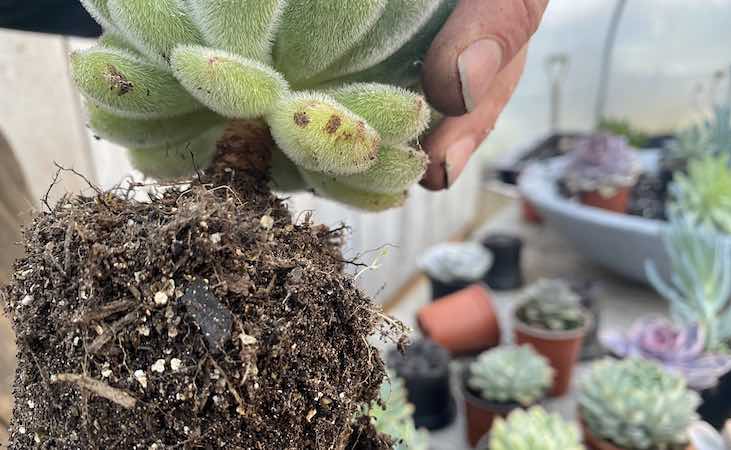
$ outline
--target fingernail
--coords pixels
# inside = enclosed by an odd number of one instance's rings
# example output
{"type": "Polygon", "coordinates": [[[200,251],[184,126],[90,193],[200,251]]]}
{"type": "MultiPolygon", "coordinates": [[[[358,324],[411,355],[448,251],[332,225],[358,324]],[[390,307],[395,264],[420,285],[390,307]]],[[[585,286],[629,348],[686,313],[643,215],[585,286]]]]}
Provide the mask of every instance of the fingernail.
{"type": "Polygon", "coordinates": [[[445,165],[447,180],[447,187],[452,187],[463,171],[472,155],[477,148],[477,144],[474,138],[470,137],[465,137],[448,147],[446,154],[445,165]]]}
{"type": "Polygon", "coordinates": [[[503,51],[500,45],[493,39],[484,39],[475,42],[465,49],[458,59],[458,68],[460,76],[465,106],[468,112],[474,111],[476,107],[486,96],[493,80],[502,66],[503,51]]]}

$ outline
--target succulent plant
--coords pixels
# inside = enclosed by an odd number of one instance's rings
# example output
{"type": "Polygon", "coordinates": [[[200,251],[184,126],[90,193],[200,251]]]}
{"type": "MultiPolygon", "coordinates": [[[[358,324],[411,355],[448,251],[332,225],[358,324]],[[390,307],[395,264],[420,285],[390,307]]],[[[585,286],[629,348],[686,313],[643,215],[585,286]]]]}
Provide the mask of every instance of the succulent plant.
{"type": "Polygon", "coordinates": [[[688,443],[687,429],[697,418],[695,411],[700,402],[700,395],[688,389],[683,378],[667,371],[657,363],[643,359],[630,358],[622,360],[604,359],[593,364],[580,383],[578,400],[580,416],[594,436],[611,442],[626,450],[672,450],[688,443]]]}
{"type": "Polygon", "coordinates": [[[311,187],[319,194],[363,209],[382,210],[402,204],[406,190],[422,177],[428,161],[426,155],[412,144],[427,127],[432,110],[421,95],[404,89],[419,84],[419,62],[455,5],[457,0],[216,0],[81,0],[106,31],[96,47],[71,55],[72,77],[86,101],[90,126],[98,136],[130,148],[132,163],[145,174],[160,178],[188,176],[197,168],[205,168],[215,156],[215,146],[227,123],[249,121],[265,124],[275,142],[271,174],[273,188],[287,191],[311,187]]]}
{"type": "Polygon", "coordinates": [[[596,192],[607,198],[614,196],[619,189],[634,185],[641,172],[641,165],[635,150],[629,147],[625,138],[607,134],[595,134],[577,142],[576,147],[571,153],[563,175],[563,181],[568,189],[573,193],[596,192]]]}
{"type": "Polygon", "coordinates": [[[624,358],[637,357],[656,361],[667,369],[683,376],[690,387],[699,390],[711,388],[717,385],[719,378],[731,370],[731,354],[719,352],[714,353],[705,351],[705,338],[703,330],[697,325],[681,326],[663,317],[646,317],[635,322],[627,334],[611,332],[603,336],[602,343],[616,356],[624,358]]]}
{"type": "Polygon", "coordinates": [[[560,415],[547,413],[543,408],[537,406],[526,410],[518,409],[511,413],[506,419],[498,418],[491,429],[489,441],[489,450],[584,450],[579,430],[576,425],[565,421],[560,415]]]}
{"type": "Polygon", "coordinates": [[[408,402],[403,380],[390,373],[381,385],[380,401],[372,404],[367,412],[378,432],[388,435],[395,441],[393,450],[428,450],[428,432],[424,430],[417,430],[412,417],[414,410],[414,406],[408,402]]]}
{"type": "Polygon", "coordinates": [[[731,241],[728,237],[697,228],[695,224],[681,216],[674,216],[670,227],[664,234],[665,247],[670,259],[672,275],[671,282],[664,281],[653,263],[647,262],[646,267],[648,277],[657,291],[670,303],[671,312],[675,321],[686,326],[699,325],[705,336],[705,349],[709,351],[727,351],[727,342],[731,337],[731,241]]]}
{"type": "Polygon", "coordinates": [[[527,325],[551,331],[567,331],[583,327],[587,321],[586,314],[580,304],[581,298],[573,289],[569,283],[559,279],[541,279],[528,287],[523,294],[523,303],[518,309],[516,313],[518,319],[527,325]]]}
{"type": "Polygon", "coordinates": [[[731,164],[731,154],[714,156],[707,155],[700,159],[691,160],[688,165],[688,174],[676,173],[671,189],[671,198],[669,209],[672,214],[683,214],[697,225],[706,227],[731,235],[731,164]]]}
{"type": "Polygon", "coordinates": [[[634,126],[628,119],[603,118],[598,125],[598,130],[615,135],[625,137],[630,145],[636,148],[643,148],[648,144],[649,140],[648,134],[634,126]]]}
{"type": "Polygon", "coordinates": [[[708,155],[731,154],[731,104],[714,105],[712,115],[701,123],[692,126],[678,133],[675,142],[669,146],[670,157],[677,160],[688,160],[702,158],[708,155]]]}
{"type": "Polygon", "coordinates": [[[483,353],[470,365],[467,380],[468,387],[473,390],[486,400],[501,403],[517,403],[523,406],[529,406],[541,400],[553,382],[553,370],[545,358],[537,353],[529,346],[505,346],[496,348],[483,353]]]}

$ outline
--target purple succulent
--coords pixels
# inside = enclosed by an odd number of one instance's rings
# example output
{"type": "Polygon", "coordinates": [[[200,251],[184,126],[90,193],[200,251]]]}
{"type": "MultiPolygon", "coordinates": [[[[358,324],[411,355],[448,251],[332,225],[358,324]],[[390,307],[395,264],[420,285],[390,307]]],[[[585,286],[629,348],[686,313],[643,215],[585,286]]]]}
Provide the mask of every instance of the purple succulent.
{"type": "Polygon", "coordinates": [[[719,378],[731,370],[731,355],[722,353],[710,353],[705,351],[705,336],[700,326],[680,327],[664,317],[647,317],[635,322],[628,333],[609,333],[602,336],[602,343],[615,355],[622,358],[633,357],[640,357],[657,361],[670,370],[683,375],[690,387],[699,390],[707,389],[715,386],[719,378]]]}

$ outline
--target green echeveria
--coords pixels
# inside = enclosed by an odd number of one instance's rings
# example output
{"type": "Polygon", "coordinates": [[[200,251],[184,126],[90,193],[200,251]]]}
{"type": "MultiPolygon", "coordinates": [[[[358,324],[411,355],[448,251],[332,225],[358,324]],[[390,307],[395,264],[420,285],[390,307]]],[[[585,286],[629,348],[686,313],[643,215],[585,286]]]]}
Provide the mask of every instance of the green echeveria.
{"type": "Polygon", "coordinates": [[[567,422],[560,416],[556,414],[549,414],[542,408],[537,406],[527,410],[517,409],[505,419],[498,418],[491,429],[489,443],[489,450],[585,450],[581,442],[581,436],[578,428],[575,424],[567,422]]]}
{"type": "Polygon", "coordinates": [[[271,188],[287,192],[312,188],[316,193],[359,208],[377,211],[402,205],[408,189],[424,175],[428,159],[414,144],[430,123],[431,109],[422,96],[406,89],[418,84],[419,62],[456,4],[456,0],[137,0],[81,0],[83,4],[106,31],[95,47],[71,55],[72,76],[87,101],[90,128],[100,137],[130,148],[133,165],[147,175],[164,178],[190,176],[196,168],[205,168],[215,155],[215,144],[228,120],[265,120],[278,147],[274,150],[271,172],[271,188]]]}
{"type": "Polygon", "coordinates": [[[701,401],[697,393],[688,389],[683,378],[666,370],[654,362],[643,359],[631,359],[619,360],[605,359],[594,364],[581,381],[579,395],[579,410],[582,418],[591,432],[598,438],[609,441],[622,448],[637,450],[673,450],[688,444],[687,428],[697,419],[696,409],[701,401]]]}
{"type": "Polygon", "coordinates": [[[521,346],[504,346],[482,353],[469,367],[468,386],[479,394],[485,400],[502,403],[517,403],[523,406],[530,406],[543,398],[553,381],[553,370],[546,359],[537,353],[528,345],[521,346]]]}

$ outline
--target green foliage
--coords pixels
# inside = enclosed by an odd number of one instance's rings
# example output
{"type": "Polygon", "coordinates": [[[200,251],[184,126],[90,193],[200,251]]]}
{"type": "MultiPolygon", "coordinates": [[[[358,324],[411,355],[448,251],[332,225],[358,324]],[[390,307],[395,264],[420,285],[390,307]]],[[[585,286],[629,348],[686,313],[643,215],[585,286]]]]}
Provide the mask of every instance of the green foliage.
{"type": "Polygon", "coordinates": [[[469,367],[469,376],[467,381],[469,388],[475,390],[485,400],[502,403],[518,403],[523,406],[530,406],[543,398],[553,381],[553,370],[546,359],[537,353],[529,345],[519,346],[504,346],[482,353],[469,367]]]}
{"type": "Polygon", "coordinates": [[[704,121],[678,133],[676,141],[670,148],[671,156],[675,159],[685,161],[697,158],[701,158],[707,155],[731,154],[731,104],[715,105],[712,115],[704,121]]]}
{"type": "Polygon", "coordinates": [[[684,217],[673,217],[672,225],[664,235],[665,247],[671,262],[672,278],[670,283],[663,280],[653,264],[647,263],[648,277],[658,292],[670,302],[671,311],[675,320],[686,326],[699,325],[705,333],[707,351],[726,350],[726,343],[731,337],[731,238],[698,229],[694,223],[688,222],[684,217]]]}
{"type": "Polygon", "coordinates": [[[731,234],[731,167],[730,163],[731,155],[722,155],[714,156],[709,154],[702,158],[690,161],[687,174],[676,173],[671,190],[672,198],[669,207],[673,214],[683,214],[694,223],[727,234],[731,234]]]}
{"type": "Polygon", "coordinates": [[[584,326],[587,319],[584,311],[580,304],[580,297],[567,282],[559,279],[542,279],[527,288],[523,295],[524,303],[517,309],[517,317],[524,323],[530,326],[552,331],[565,331],[577,329],[584,326]]]}
{"type": "Polygon", "coordinates": [[[277,72],[265,65],[253,60],[249,60],[227,52],[199,46],[178,46],[173,53],[171,63],[175,75],[182,85],[202,103],[215,112],[229,118],[250,119],[261,117],[271,109],[288,91],[288,84],[277,72]]]}
{"type": "Polygon", "coordinates": [[[642,148],[646,146],[649,140],[648,134],[634,127],[628,119],[621,119],[603,118],[598,125],[598,130],[625,137],[630,145],[636,148],[642,148]]]}
{"type": "Polygon", "coordinates": [[[386,378],[381,386],[380,395],[380,402],[373,402],[367,412],[378,432],[391,436],[395,442],[393,450],[428,450],[428,433],[424,430],[417,430],[412,417],[414,410],[414,406],[408,402],[406,390],[402,379],[390,374],[386,378]]]}
{"type": "Polygon", "coordinates": [[[687,429],[697,418],[695,411],[700,403],[700,395],[687,389],[684,378],[666,371],[656,363],[643,359],[630,359],[620,360],[605,359],[594,364],[580,382],[579,409],[582,418],[595,436],[610,441],[622,448],[637,450],[671,450],[688,443],[687,429]]]}
{"type": "Polygon", "coordinates": [[[173,164],[174,168],[154,168],[155,152],[140,152],[144,148],[176,147],[180,142],[212,142],[203,135],[221,119],[265,121],[283,154],[274,155],[271,184],[288,190],[311,185],[317,193],[371,211],[402,205],[408,189],[423,175],[428,157],[410,145],[427,129],[432,110],[421,95],[401,89],[418,82],[420,62],[457,0],[219,0],[84,0],[84,4],[106,30],[97,48],[73,54],[71,61],[73,78],[90,105],[90,125],[99,136],[132,148],[133,162],[146,173],[161,176],[180,172],[191,164],[173,164]]]}
{"type": "Polygon", "coordinates": [[[548,414],[543,408],[537,406],[527,410],[518,409],[511,413],[506,419],[498,418],[492,428],[490,434],[489,450],[584,450],[578,428],[575,424],[566,422],[562,417],[556,414],[548,414]]]}

